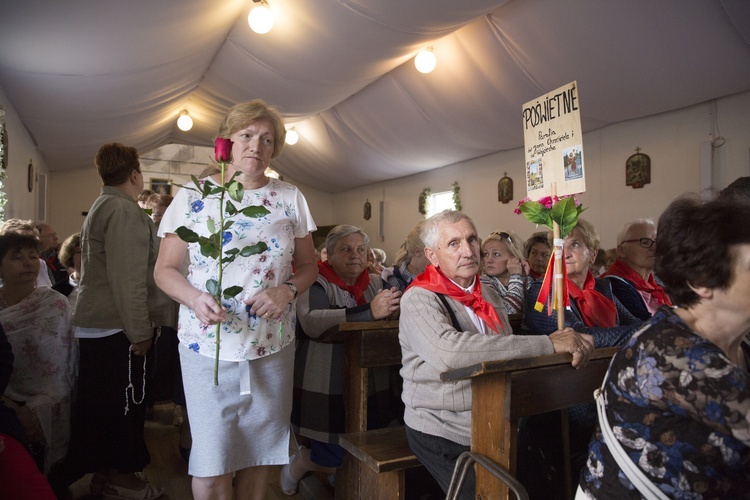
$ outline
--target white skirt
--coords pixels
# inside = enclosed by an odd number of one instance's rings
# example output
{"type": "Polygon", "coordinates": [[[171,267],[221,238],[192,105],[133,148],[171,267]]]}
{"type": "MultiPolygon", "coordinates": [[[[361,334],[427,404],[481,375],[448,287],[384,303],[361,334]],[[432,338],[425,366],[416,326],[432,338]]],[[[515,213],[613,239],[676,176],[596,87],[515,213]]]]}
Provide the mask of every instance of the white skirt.
{"type": "Polygon", "coordinates": [[[214,385],[214,359],[194,352],[181,344],[179,349],[188,414],[191,426],[192,444],[189,463],[189,474],[196,477],[208,477],[224,475],[249,467],[286,464],[289,460],[290,421],[291,414],[294,362],[294,344],[277,353],[258,359],[242,362],[219,361],[219,386],[214,385]],[[244,378],[241,386],[241,373],[244,378]]]}

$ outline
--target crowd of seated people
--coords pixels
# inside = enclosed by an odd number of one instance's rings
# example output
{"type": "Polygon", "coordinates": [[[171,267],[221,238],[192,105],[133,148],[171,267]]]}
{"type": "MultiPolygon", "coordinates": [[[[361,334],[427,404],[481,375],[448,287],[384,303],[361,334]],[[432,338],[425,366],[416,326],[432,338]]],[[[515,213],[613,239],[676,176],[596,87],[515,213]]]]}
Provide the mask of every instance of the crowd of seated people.
{"type": "MultiPolygon", "coordinates": [[[[701,380],[688,394],[710,394],[715,403],[683,408],[672,401],[655,401],[634,390],[623,374],[644,369],[650,358],[617,356],[605,384],[605,405],[609,423],[643,435],[642,445],[614,433],[629,456],[649,450],[649,460],[635,463],[665,494],[687,493],[704,486],[720,496],[738,493],[734,484],[744,484],[750,477],[743,465],[750,456],[747,428],[726,417],[731,414],[748,414],[750,349],[743,342],[750,328],[743,312],[741,276],[746,242],[743,231],[730,231],[714,213],[749,210],[748,187],[739,182],[724,190],[717,201],[677,200],[659,221],[673,241],[684,241],[684,245],[660,244],[653,219],[636,219],[621,227],[613,251],[603,251],[596,227],[583,218],[563,241],[568,306],[562,331],[548,300],[537,300],[553,248],[551,232],[535,232],[525,241],[511,231],[493,232],[481,241],[470,217],[450,210],[419,222],[406,237],[392,266],[386,265],[385,252],[369,246],[369,237],[357,226],[341,225],[333,229],[318,252],[318,279],[296,302],[298,320],[291,420],[298,441],[279,477],[283,493],[296,494],[300,479],[310,472],[326,472],[332,485],[345,452],[337,443],[343,429],[343,345],[318,342],[316,337],[341,322],[398,319],[403,361],[402,416],[412,450],[445,490],[458,454],[469,449],[471,397],[470,384],[451,385],[450,394],[434,395],[445,388],[439,373],[479,361],[569,351],[574,367],[584,367],[594,347],[623,346],[623,353],[651,353],[663,378],[654,381],[654,391],[672,390],[669,365],[701,354],[712,366],[725,365],[720,380],[704,382],[696,368],[691,375],[701,380]],[[694,464],[684,482],[676,482],[652,468],[654,455],[672,453],[661,448],[669,431],[680,441],[726,450],[720,457],[703,460],[681,450],[680,461],[694,464]],[[714,249],[685,237],[684,221],[691,217],[704,223],[706,233],[715,232],[714,249]],[[523,314],[524,334],[510,330],[508,314],[523,314]],[[677,416],[670,421],[653,418],[650,426],[639,425],[651,415],[666,412],[677,416]],[[718,311],[731,311],[731,321],[716,321],[718,311]],[[735,400],[725,395],[730,385],[743,396],[735,400]],[[706,269],[695,281],[691,272],[706,269]]],[[[55,471],[65,459],[70,438],[70,411],[78,356],[70,322],[80,276],[80,234],[70,235],[53,254],[68,275],[49,288],[49,263],[40,257],[39,224],[11,219],[0,228],[0,323],[14,347],[24,331],[34,330],[41,357],[48,345],[63,376],[41,383],[28,375],[30,363],[40,363],[15,347],[14,368],[0,408],[12,411],[19,428],[0,432],[19,441],[58,494],[55,471]],[[15,317],[36,294],[55,303],[33,305],[34,317],[15,317]],[[35,327],[41,312],[58,315],[51,330],[35,327]]],[[[582,493],[592,499],[634,494],[639,485],[623,472],[616,446],[598,422],[581,478],[582,493]]],[[[154,193],[143,199],[156,225],[172,198],[154,193]]],[[[380,401],[377,392],[392,393],[392,373],[372,373],[371,402],[380,401]]],[[[386,424],[393,416],[385,405],[372,413],[386,424]]],[[[149,495],[156,497],[161,491],[145,483],[149,495]]],[[[473,490],[472,472],[465,491],[473,490]]]]}

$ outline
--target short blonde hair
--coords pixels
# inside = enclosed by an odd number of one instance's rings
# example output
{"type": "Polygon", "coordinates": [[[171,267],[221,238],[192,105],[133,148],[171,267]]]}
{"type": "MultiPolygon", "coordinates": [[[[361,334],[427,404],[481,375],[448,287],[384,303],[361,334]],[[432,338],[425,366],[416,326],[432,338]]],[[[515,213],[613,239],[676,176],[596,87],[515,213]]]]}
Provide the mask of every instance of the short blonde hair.
{"type": "Polygon", "coordinates": [[[485,254],[487,242],[495,241],[505,243],[513,257],[523,260],[527,260],[524,254],[524,244],[516,233],[509,231],[504,231],[502,232],[493,232],[483,240],[481,245],[482,253],[485,254]]]}
{"type": "Polygon", "coordinates": [[[270,120],[274,128],[274,150],[272,154],[272,158],[278,157],[281,153],[285,143],[286,131],[283,119],[277,108],[269,105],[260,99],[256,99],[251,101],[237,104],[230,109],[227,115],[221,124],[218,131],[218,137],[228,138],[237,131],[246,127],[251,123],[264,118],[270,120]]]}
{"type": "Polygon", "coordinates": [[[417,223],[407,236],[406,239],[397,252],[394,265],[399,266],[406,261],[409,260],[419,253],[423,253],[425,246],[420,236],[420,232],[423,226],[425,221],[423,220],[417,223]]]}
{"type": "Polygon", "coordinates": [[[573,230],[578,229],[582,236],[587,248],[593,253],[599,252],[600,246],[600,237],[594,225],[586,220],[579,218],[577,223],[573,230]]]}

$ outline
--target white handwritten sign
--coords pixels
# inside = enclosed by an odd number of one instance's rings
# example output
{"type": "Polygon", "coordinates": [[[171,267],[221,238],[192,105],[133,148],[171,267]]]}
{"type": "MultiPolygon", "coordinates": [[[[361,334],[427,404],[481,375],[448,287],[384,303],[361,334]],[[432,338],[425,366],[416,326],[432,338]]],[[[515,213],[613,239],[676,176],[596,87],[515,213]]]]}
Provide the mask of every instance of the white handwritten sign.
{"type": "Polygon", "coordinates": [[[527,196],[534,200],[550,195],[564,196],[585,191],[585,173],[577,82],[574,81],[523,105],[523,121],[525,144],[526,178],[527,196]]]}

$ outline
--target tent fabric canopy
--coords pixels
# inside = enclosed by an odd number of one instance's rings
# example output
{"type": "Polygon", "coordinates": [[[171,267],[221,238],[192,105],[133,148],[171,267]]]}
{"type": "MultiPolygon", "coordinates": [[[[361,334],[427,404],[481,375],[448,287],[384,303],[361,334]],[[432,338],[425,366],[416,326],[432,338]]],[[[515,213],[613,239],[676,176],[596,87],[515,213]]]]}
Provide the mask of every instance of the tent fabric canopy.
{"type": "Polygon", "coordinates": [[[750,89],[750,3],[740,0],[692,1],[677,0],[613,2],[593,0],[428,0],[267,0],[277,16],[273,30],[258,36],[247,26],[247,15],[254,4],[248,0],[176,0],[112,2],[73,0],[62,2],[27,0],[0,5],[0,83],[52,172],[89,167],[100,144],[116,141],[137,147],[142,154],[168,143],[210,146],[225,112],[234,104],[258,97],[277,106],[301,138],[271,165],[280,172],[323,191],[336,192],[424,171],[523,146],[521,105],[572,80],[578,81],[583,130],[588,131],[618,122],[672,110],[750,89]],[[435,71],[427,75],[417,72],[412,60],[419,49],[432,46],[438,61],[435,71]],[[178,130],[175,120],[185,108],[195,123],[189,133],[178,130]]]}

